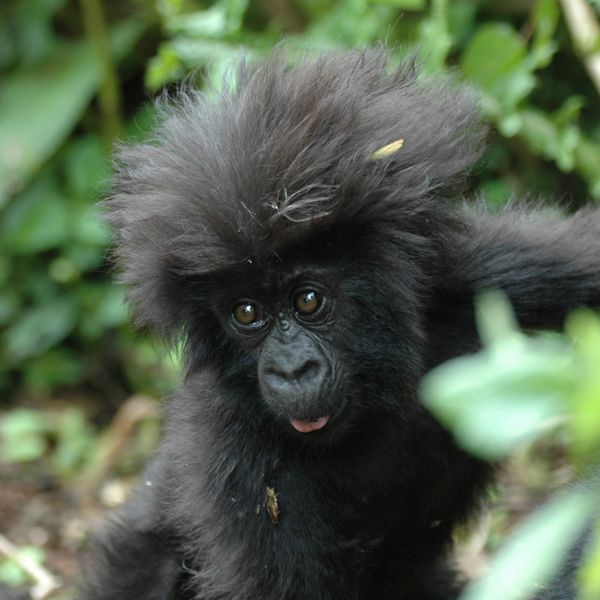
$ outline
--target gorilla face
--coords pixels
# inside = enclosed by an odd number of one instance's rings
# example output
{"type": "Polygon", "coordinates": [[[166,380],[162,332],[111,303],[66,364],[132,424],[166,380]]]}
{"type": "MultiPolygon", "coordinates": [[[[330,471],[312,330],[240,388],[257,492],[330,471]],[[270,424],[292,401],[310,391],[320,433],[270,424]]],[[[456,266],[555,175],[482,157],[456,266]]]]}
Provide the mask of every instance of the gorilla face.
{"type": "Polygon", "coordinates": [[[338,417],[343,410],[345,399],[344,373],[339,354],[328,335],[334,322],[335,312],[335,300],[324,284],[311,278],[284,290],[270,301],[262,302],[253,298],[242,298],[235,301],[228,321],[237,336],[255,338],[257,346],[257,357],[256,366],[260,393],[266,406],[277,416],[288,421],[295,430],[301,433],[314,433],[324,428],[338,417]]]}
{"type": "MultiPolygon", "coordinates": [[[[315,245],[310,253],[302,246],[291,251],[292,260],[284,255],[264,261],[257,255],[244,265],[223,272],[214,283],[214,295],[210,303],[217,322],[212,331],[201,336],[204,346],[215,340],[207,354],[216,366],[225,364],[232,381],[242,382],[233,396],[246,398],[246,409],[253,405],[264,412],[279,429],[296,439],[334,443],[350,431],[360,430],[362,420],[369,411],[381,409],[382,399],[393,399],[395,411],[404,410],[413,399],[416,379],[420,368],[419,347],[421,343],[420,316],[407,295],[416,293],[413,279],[388,274],[388,268],[396,268],[398,251],[390,265],[379,255],[379,270],[369,269],[369,243],[353,234],[351,245],[342,244],[339,237],[334,252],[326,253],[322,242],[315,245]],[[356,261],[356,253],[368,258],[363,263],[356,261]]],[[[193,329],[207,331],[211,316],[205,316],[193,329]]]]}

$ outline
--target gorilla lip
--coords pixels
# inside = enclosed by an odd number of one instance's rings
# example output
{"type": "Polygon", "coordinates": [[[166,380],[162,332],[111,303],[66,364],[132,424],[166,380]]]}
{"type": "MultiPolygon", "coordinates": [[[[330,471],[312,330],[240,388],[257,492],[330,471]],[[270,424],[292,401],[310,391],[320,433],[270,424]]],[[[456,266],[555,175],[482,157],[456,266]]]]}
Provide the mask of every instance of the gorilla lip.
{"type": "Polygon", "coordinates": [[[301,433],[309,433],[320,430],[326,426],[330,419],[330,415],[326,415],[312,421],[306,421],[298,419],[290,419],[291,424],[295,430],[301,433]]]}

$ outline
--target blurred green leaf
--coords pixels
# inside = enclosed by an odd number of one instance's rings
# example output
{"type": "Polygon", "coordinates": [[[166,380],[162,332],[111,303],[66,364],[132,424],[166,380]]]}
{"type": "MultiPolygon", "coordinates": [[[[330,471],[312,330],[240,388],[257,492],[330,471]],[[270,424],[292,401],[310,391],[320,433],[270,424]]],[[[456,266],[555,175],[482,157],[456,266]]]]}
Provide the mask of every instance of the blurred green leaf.
{"type": "Polygon", "coordinates": [[[182,78],[185,72],[183,63],[176,50],[173,46],[171,42],[163,42],[160,46],[156,55],[150,59],[148,67],[145,76],[145,84],[149,89],[154,91],[166,84],[182,78]]]}
{"type": "MultiPolygon", "coordinates": [[[[20,567],[17,563],[9,558],[0,559],[0,580],[12,586],[23,586],[29,583],[29,577],[20,567]]],[[[35,546],[24,546],[19,549],[18,556],[33,561],[38,564],[43,564],[46,555],[43,549],[35,546]]]]}
{"type": "Polygon", "coordinates": [[[74,240],[82,244],[103,248],[107,246],[110,240],[110,230],[106,224],[102,220],[100,214],[100,208],[96,205],[81,205],[76,207],[72,210],[70,224],[72,228],[74,240]]]}
{"type": "Polygon", "coordinates": [[[306,45],[314,50],[332,48],[340,45],[360,47],[375,41],[380,37],[382,26],[388,28],[396,17],[394,7],[381,4],[370,4],[368,0],[344,0],[333,4],[332,9],[324,13],[321,19],[310,24],[308,29],[303,36],[306,45]]]}
{"type": "Polygon", "coordinates": [[[9,322],[17,313],[20,308],[19,301],[19,296],[15,290],[5,289],[0,288],[0,326],[9,322]]]}
{"type": "Polygon", "coordinates": [[[569,121],[577,117],[580,105],[580,101],[576,98],[570,98],[561,109],[551,116],[533,108],[521,111],[522,125],[521,132],[525,140],[536,153],[546,158],[553,159],[562,170],[567,171],[577,168],[590,181],[592,194],[600,198],[600,171],[592,166],[596,160],[600,160],[600,145],[585,139],[579,128],[569,121]]]}
{"type": "Polygon", "coordinates": [[[448,30],[448,4],[447,0],[432,0],[430,13],[428,17],[422,21],[419,31],[420,40],[423,47],[427,49],[428,59],[425,66],[428,71],[441,71],[445,64],[446,59],[452,43],[448,30]]]}
{"type": "Polygon", "coordinates": [[[448,28],[451,40],[455,46],[462,45],[467,38],[471,35],[476,24],[475,20],[478,7],[477,3],[470,0],[451,0],[448,4],[448,28]]]}
{"type": "Polygon", "coordinates": [[[461,596],[459,600],[526,600],[535,592],[539,593],[550,582],[564,562],[569,549],[589,522],[597,507],[597,499],[593,493],[577,489],[552,501],[540,510],[532,517],[514,534],[493,559],[489,571],[482,577],[472,582],[461,596]]]}
{"type": "Polygon", "coordinates": [[[534,8],[532,17],[535,34],[533,40],[531,54],[531,59],[536,68],[542,68],[549,65],[555,53],[558,49],[558,44],[555,38],[556,31],[560,18],[560,9],[557,0],[538,0],[534,8]]]}
{"type": "Polygon", "coordinates": [[[65,153],[64,163],[66,178],[66,186],[71,195],[89,200],[102,196],[106,192],[110,174],[110,158],[101,138],[97,136],[88,135],[72,141],[65,153]]]}
{"type": "Polygon", "coordinates": [[[79,327],[82,337],[90,339],[95,339],[102,335],[106,329],[119,326],[128,321],[128,311],[125,301],[123,288],[119,286],[108,286],[95,283],[88,283],[77,289],[77,299],[82,309],[82,313],[79,327]]]}
{"type": "Polygon", "coordinates": [[[0,67],[8,66],[13,62],[17,62],[21,65],[33,65],[42,61],[55,46],[57,39],[52,27],[52,19],[58,11],[64,7],[66,0],[23,0],[11,3],[5,0],[3,12],[0,17],[0,67]]]}
{"type": "Polygon", "coordinates": [[[526,47],[518,33],[506,22],[481,25],[467,47],[461,58],[461,66],[466,76],[494,98],[505,110],[516,107],[532,90],[535,84],[535,79],[532,73],[532,68],[527,59],[526,47]]]}
{"type": "Polygon", "coordinates": [[[174,16],[166,20],[167,29],[174,33],[186,35],[193,38],[211,37],[220,38],[230,35],[239,31],[242,25],[243,19],[248,6],[248,0],[218,0],[209,8],[191,13],[174,16]]]}
{"type": "Polygon", "coordinates": [[[426,0],[372,0],[373,3],[380,4],[385,4],[401,9],[406,10],[417,11],[421,11],[425,10],[427,4],[426,0]]]}
{"type": "MultiPolygon", "coordinates": [[[[105,249],[107,247],[99,244],[95,245],[99,240],[102,235],[108,240],[111,237],[102,224],[96,224],[90,223],[90,229],[94,231],[93,235],[85,236],[85,242],[94,243],[93,247],[83,242],[72,242],[65,250],[64,255],[68,260],[76,265],[80,272],[95,270],[103,266],[105,262],[107,253],[105,249]]],[[[107,280],[104,285],[111,285],[107,280]]]]}
{"type": "Polygon", "coordinates": [[[71,282],[79,277],[80,273],[78,266],[75,262],[64,256],[59,256],[50,263],[48,272],[51,279],[59,283],[63,284],[71,282]]]}
{"type": "Polygon", "coordinates": [[[18,254],[35,254],[48,249],[58,247],[66,241],[68,234],[68,224],[69,218],[68,207],[55,179],[47,177],[37,179],[32,186],[8,206],[0,217],[0,229],[5,247],[9,253],[18,254]]]}
{"type": "Polygon", "coordinates": [[[514,339],[517,344],[521,342],[522,338],[518,328],[518,324],[509,302],[505,295],[498,291],[494,290],[479,294],[476,299],[476,307],[475,305],[477,324],[479,333],[482,340],[485,345],[500,344],[507,341],[510,344],[514,339]]]}
{"type": "Polygon", "coordinates": [[[577,374],[569,346],[562,339],[546,337],[529,338],[515,331],[512,315],[496,294],[482,298],[478,306],[479,328],[488,346],[477,354],[454,359],[434,369],[423,379],[421,391],[427,406],[453,433],[458,443],[473,454],[492,460],[503,458],[525,442],[533,440],[561,423],[567,412],[568,402],[577,382],[577,374]]]}
{"type": "Polygon", "coordinates": [[[58,416],[55,434],[58,442],[55,450],[52,455],[53,470],[58,474],[67,475],[73,473],[86,459],[96,441],[94,434],[83,412],[76,408],[69,408],[58,416]]]}
{"type": "Polygon", "coordinates": [[[579,311],[569,317],[566,328],[567,332],[574,341],[578,370],[578,386],[572,398],[572,414],[573,450],[580,464],[593,463],[600,461],[600,319],[592,311],[579,311]]]}
{"type": "Polygon", "coordinates": [[[11,411],[0,419],[0,461],[9,462],[28,462],[40,459],[47,452],[48,445],[45,436],[48,429],[48,424],[41,413],[33,410],[20,409],[11,411]]]}
{"type": "Polygon", "coordinates": [[[48,300],[45,304],[25,310],[13,324],[7,328],[4,334],[5,349],[9,359],[18,360],[28,357],[40,355],[63,339],[72,331],[77,319],[77,307],[72,297],[63,296],[48,300]]]}
{"type": "MultiPolygon", "coordinates": [[[[98,87],[101,79],[100,68],[87,42],[61,42],[46,58],[43,64],[27,69],[17,70],[4,77],[0,92],[0,206],[9,197],[24,186],[31,176],[55,151],[76,123],[98,87]]],[[[121,56],[135,43],[142,31],[140,22],[134,20],[117,25],[112,33],[111,40],[116,55],[121,56]]]]}
{"type": "Polygon", "coordinates": [[[484,352],[479,355],[449,362],[435,369],[423,380],[422,393],[428,407],[454,433],[458,443],[470,452],[487,459],[496,460],[505,457],[525,442],[534,440],[545,432],[554,429],[566,415],[566,398],[575,383],[570,357],[563,347],[532,340],[529,344],[516,341],[504,343],[501,352],[484,352]]]}
{"type": "Polygon", "coordinates": [[[588,180],[590,187],[590,193],[596,200],[600,200],[600,169],[597,168],[600,163],[600,143],[591,141],[585,138],[581,138],[575,152],[576,159],[578,168],[584,177],[588,180]]]}
{"type": "Polygon", "coordinates": [[[80,356],[67,348],[58,347],[50,350],[39,356],[32,358],[27,364],[27,368],[24,375],[25,383],[29,389],[39,392],[48,393],[62,386],[75,384],[80,381],[83,374],[83,365],[80,356]]]}
{"type": "Polygon", "coordinates": [[[589,550],[589,554],[585,562],[579,570],[578,577],[581,587],[579,593],[578,600],[597,600],[600,596],[600,520],[597,520],[593,531],[593,535],[589,550]]]}

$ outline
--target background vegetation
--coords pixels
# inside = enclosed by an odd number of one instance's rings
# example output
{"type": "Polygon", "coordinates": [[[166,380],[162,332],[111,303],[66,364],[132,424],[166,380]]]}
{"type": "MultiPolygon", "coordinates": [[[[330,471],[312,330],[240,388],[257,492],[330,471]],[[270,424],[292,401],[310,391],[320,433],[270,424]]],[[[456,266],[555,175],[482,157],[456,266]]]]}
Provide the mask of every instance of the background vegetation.
{"type": "MultiPolygon", "coordinates": [[[[111,147],[117,137],[135,138],[147,132],[152,122],[152,95],[193,73],[201,86],[207,76],[217,83],[243,51],[251,60],[265,54],[285,37],[291,55],[384,42],[401,55],[419,49],[428,72],[456,69],[481,92],[484,119],[490,123],[489,151],[472,174],[472,192],[499,208],[512,197],[528,195],[566,211],[600,199],[600,72],[599,1],[578,0],[159,0],[4,0],[0,5],[0,534],[0,580],[29,586],[41,599],[57,586],[58,577],[68,582],[78,571],[77,558],[89,528],[104,507],[118,504],[156,440],[160,419],[156,401],[177,384],[177,360],[129,327],[122,289],[112,281],[107,253],[110,234],[96,215],[96,201],[108,192],[111,147]]],[[[463,544],[463,566],[474,574],[522,514],[598,459],[600,384],[575,392],[561,380],[545,347],[540,352],[542,390],[521,376],[517,390],[540,400],[521,439],[500,440],[494,458],[517,448],[518,458],[507,471],[499,506],[479,534],[463,544]],[[565,416],[548,424],[547,416],[565,416]]],[[[517,361],[499,361],[472,385],[501,392],[517,361]]],[[[571,357],[573,368],[600,364],[600,335],[586,346],[588,354],[571,357]]],[[[522,423],[523,416],[504,405],[478,418],[475,429],[501,415],[522,423]]],[[[587,597],[600,597],[599,566],[587,570],[587,597]]],[[[449,379],[432,392],[433,402],[441,394],[441,415],[449,379]]],[[[465,422],[451,414],[448,425],[462,424],[457,435],[463,441],[465,422]]],[[[58,587],[58,598],[69,597],[69,585],[58,587]]],[[[538,346],[527,349],[527,356],[538,356],[538,346]]],[[[587,326],[583,330],[595,331],[591,316],[587,326]]],[[[508,355],[523,357],[513,346],[508,355]]]]}

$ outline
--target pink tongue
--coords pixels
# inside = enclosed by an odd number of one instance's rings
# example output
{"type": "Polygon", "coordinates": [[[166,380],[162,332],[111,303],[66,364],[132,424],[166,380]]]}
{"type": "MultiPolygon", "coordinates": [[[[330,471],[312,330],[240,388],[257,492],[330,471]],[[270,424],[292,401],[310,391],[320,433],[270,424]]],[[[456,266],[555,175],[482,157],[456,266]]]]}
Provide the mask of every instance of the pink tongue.
{"type": "Polygon", "coordinates": [[[308,433],[316,431],[322,429],[327,424],[331,417],[327,415],[320,418],[314,421],[304,421],[297,419],[291,419],[290,421],[292,426],[299,432],[304,433],[308,433]]]}

